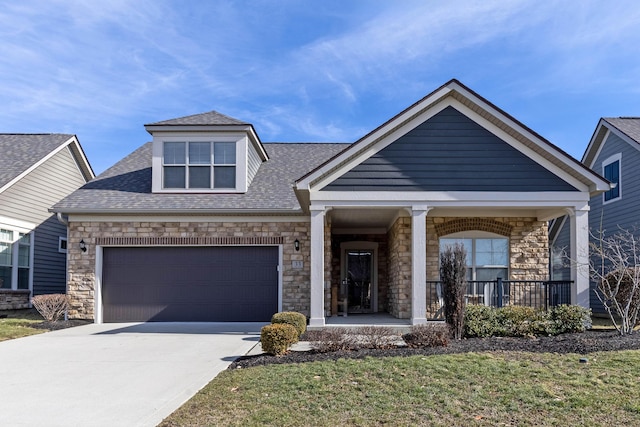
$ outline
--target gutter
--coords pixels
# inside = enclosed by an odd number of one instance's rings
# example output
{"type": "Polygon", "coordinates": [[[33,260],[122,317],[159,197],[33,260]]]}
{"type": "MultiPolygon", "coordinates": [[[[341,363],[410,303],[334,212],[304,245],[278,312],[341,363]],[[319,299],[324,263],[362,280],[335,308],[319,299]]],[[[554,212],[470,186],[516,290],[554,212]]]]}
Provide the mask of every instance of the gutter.
{"type": "Polygon", "coordinates": [[[56,212],[56,216],[59,222],[60,222],[66,226],[68,227],[69,225],[68,218],[66,218],[64,217],[62,212],[56,212]]]}

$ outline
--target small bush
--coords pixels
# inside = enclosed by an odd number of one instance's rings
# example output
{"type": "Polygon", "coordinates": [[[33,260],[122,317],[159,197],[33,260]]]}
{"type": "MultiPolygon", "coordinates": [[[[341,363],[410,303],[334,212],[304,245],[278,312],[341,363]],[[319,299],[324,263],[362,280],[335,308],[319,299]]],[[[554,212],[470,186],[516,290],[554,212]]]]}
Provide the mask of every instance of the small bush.
{"type": "Polygon", "coordinates": [[[69,304],[67,295],[63,294],[48,294],[46,295],[39,295],[32,298],[31,302],[34,307],[46,321],[53,322],[57,321],[64,315],[68,308],[69,304]]]}
{"type": "Polygon", "coordinates": [[[272,324],[289,324],[293,326],[297,331],[298,339],[306,330],[306,325],[307,321],[306,316],[300,313],[296,312],[281,312],[273,314],[271,321],[272,324]]]}
{"type": "Polygon", "coordinates": [[[427,324],[415,325],[411,327],[411,329],[409,333],[403,335],[403,338],[409,347],[417,348],[428,347],[447,346],[451,335],[450,327],[445,323],[429,323],[427,324]]]}
{"type": "Polygon", "coordinates": [[[323,353],[344,350],[354,350],[360,347],[357,338],[349,330],[342,328],[326,328],[319,331],[311,331],[307,333],[307,337],[312,347],[317,351],[323,353]]]}
{"type": "Polygon", "coordinates": [[[574,305],[561,305],[552,308],[549,313],[550,320],[553,322],[555,328],[553,335],[564,333],[582,332],[591,327],[591,310],[586,308],[574,305]]]}
{"type": "Polygon", "coordinates": [[[467,305],[465,309],[464,334],[467,337],[488,337],[496,335],[500,327],[495,309],[484,305],[467,305]]]}
{"type": "Polygon", "coordinates": [[[546,312],[534,309],[530,307],[510,306],[495,308],[479,305],[471,305],[466,307],[465,320],[465,337],[513,336],[530,336],[553,335],[572,332],[582,332],[591,325],[590,310],[577,306],[570,306],[566,305],[555,307],[546,312]]]}
{"type": "Polygon", "coordinates": [[[396,343],[395,343],[397,335],[389,328],[385,327],[367,326],[362,326],[350,332],[356,336],[356,339],[361,348],[380,349],[396,348],[396,343]]]}
{"type": "Polygon", "coordinates": [[[498,327],[496,331],[496,335],[507,336],[533,336],[546,333],[546,327],[538,321],[542,320],[540,313],[533,308],[524,306],[507,306],[496,309],[496,315],[498,327]],[[543,331],[537,331],[542,327],[543,331]]]}
{"type": "Polygon", "coordinates": [[[276,356],[285,354],[291,345],[298,341],[298,333],[295,327],[289,324],[283,323],[279,324],[273,324],[262,327],[261,332],[261,343],[263,351],[276,356]]]}

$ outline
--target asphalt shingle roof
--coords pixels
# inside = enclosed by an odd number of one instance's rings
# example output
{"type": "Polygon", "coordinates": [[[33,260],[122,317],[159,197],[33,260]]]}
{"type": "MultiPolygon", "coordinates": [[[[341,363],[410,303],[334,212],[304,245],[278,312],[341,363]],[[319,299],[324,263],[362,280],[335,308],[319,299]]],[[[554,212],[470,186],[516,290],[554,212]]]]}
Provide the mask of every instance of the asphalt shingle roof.
{"type": "Polygon", "coordinates": [[[4,186],[63,144],[74,136],[70,134],[0,134],[0,176],[0,187],[4,186]]]}
{"type": "Polygon", "coordinates": [[[619,117],[617,118],[604,118],[604,120],[640,144],[640,117],[619,117]]]}
{"type": "Polygon", "coordinates": [[[226,115],[213,111],[208,112],[192,115],[182,117],[149,124],[145,125],[147,126],[178,125],[249,125],[249,123],[244,122],[226,115]]]}
{"type": "Polygon", "coordinates": [[[52,207],[54,212],[92,212],[127,211],[132,213],[139,212],[179,212],[216,211],[249,212],[272,211],[301,212],[301,208],[293,190],[295,180],[347,147],[347,144],[335,143],[268,143],[263,145],[271,158],[261,165],[247,192],[243,194],[200,193],[160,194],[151,192],[152,176],[152,146],[150,142],[145,144],[93,180],[52,207]]]}

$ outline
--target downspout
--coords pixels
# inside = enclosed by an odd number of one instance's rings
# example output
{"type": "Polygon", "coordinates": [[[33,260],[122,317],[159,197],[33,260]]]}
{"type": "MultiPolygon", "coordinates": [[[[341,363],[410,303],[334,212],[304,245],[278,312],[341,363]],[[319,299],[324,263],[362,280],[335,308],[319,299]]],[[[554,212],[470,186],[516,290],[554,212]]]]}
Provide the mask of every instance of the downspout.
{"type": "MultiPolygon", "coordinates": [[[[67,239],[68,237],[68,230],[69,224],[68,219],[64,218],[62,213],[57,211],[56,216],[58,220],[58,221],[65,225],[67,229],[67,239]]],[[[68,287],[68,267],[65,261],[65,272],[67,285],[68,287]]],[[[68,307],[65,311],[64,318],[65,322],[68,321],[68,307]]]]}
{"type": "Polygon", "coordinates": [[[62,213],[61,212],[57,212],[56,215],[58,220],[63,224],[68,227],[69,225],[68,219],[66,219],[64,218],[62,213]]]}

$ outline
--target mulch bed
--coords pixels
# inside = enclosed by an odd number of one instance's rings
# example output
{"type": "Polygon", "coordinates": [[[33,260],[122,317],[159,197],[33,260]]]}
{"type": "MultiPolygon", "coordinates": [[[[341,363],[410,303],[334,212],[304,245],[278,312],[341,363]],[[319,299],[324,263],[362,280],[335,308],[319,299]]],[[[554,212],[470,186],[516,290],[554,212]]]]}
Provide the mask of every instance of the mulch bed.
{"type": "Polygon", "coordinates": [[[314,351],[302,352],[291,352],[282,356],[273,356],[265,354],[250,356],[242,356],[230,365],[228,369],[234,369],[273,364],[302,363],[316,361],[329,361],[343,358],[360,359],[367,357],[378,357],[424,355],[451,354],[473,352],[486,352],[515,351],[564,354],[573,353],[583,355],[596,352],[622,350],[640,350],[640,332],[621,337],[617,331],[608,331],[590,330],[582,333],[565,334],[553,337],[524,338],[510,337],[472,338],[460,340],[451,340],[446,347],[409,348],[405,347],[386,349],[363,349],[322,353],[314,351]]]}
{"type": "Polygon", "coordinates": [[[36,329],[43,329],[51,331],[64,329],[77,326],[80,326],[92,323],[94,322],[83,320],[62,320],[53,322],[45,321],[33,324],[29,326],[36,329]]]}

